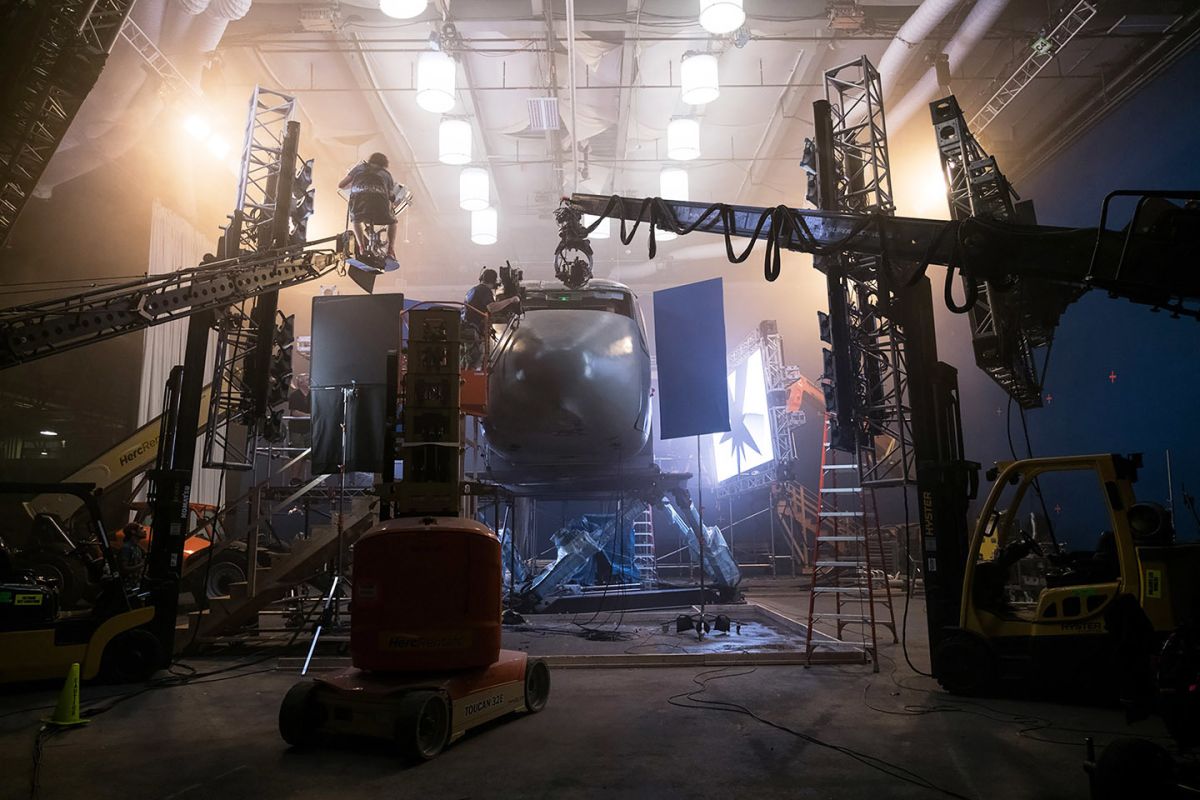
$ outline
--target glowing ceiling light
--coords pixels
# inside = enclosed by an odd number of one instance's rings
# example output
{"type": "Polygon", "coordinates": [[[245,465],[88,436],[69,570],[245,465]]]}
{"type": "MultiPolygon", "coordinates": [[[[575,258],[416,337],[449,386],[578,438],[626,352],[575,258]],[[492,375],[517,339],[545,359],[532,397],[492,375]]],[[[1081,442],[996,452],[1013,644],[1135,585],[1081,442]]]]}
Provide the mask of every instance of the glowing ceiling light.
{"type": "Polygon", "coordinates": [[[446,164],[458,165],[467,163],[471,160],[472,142],[472,132],[470,124],[465,120],[454,118],[442,118],[439,127],[439,161],[446,164]]]}
{"type": "Polygon", "coordinates": [[[498,218],[496,209],[489,207],[472,211],[471,218],[471,239],[473,243],[480,245],[491,245],[496,243],[497,239],[498,218]]]}
{"type": "Polygon", "coordinates": [[[211,126],[205,118],[197,113],[189,113],[183,122],[184,130],[191,136],[198,141],[203,141],[207,138],[211,131],[211,126]]]}
{"type": "Polygon", "coordinates": [[[716,55],[705,53],[691,53],[684,55],[680,66],[681,95],[683,102],[692,105],[701,105],[711,102],[719,97],[718,64],[716,55]]]}
{"type": "MultiPolygon", "coordinates": [[[[590,240],[610,239],[611,225],[611,219],[606,217],[600,223],[588,236],[590,240]]],[[[599,217],[583,213],[582,218],[582,223],[585,228],[595,223],[599,217]]]]}
{"type": "Polygon", "coordinates": [[[214,134],[207,139],[206,146],[210,153],[219,159],[222,159],[229,154],[231,147],[227,140],[216,134],[214,134]]]}
{"type": "Polygon", "coordinates": [[[478,167],[468,167],[461,170],[459,183],[460,207],[465,210],[472,211],[478,211],[487,208],[490,204],[490,183],[487,171],[478,167]]]}
{"type": "Polygon", "coordinates": [[[423,52],[418,59],[417,72],[417,92],[416,99],[418,106],[427,111],[435,113],[443,113],[449,111],[455,104],[456,65],[452,58],[442,51],[423,52]]]}
{"type": "Polygon", "coordinates": [[[696,158],[700,155],[699,122],[695,118],[674,118],[669,122],[667,130],[667,143],[668,157],[673,160],[691,160],[696,158]]]}
{"type": "Polygon", "coordinates": [[[427,0],[380,0],[379,5],[381,12],[390,17],[398,19],[410,19],[424,12],[428,4],[427,0]]]}
{"type": "Polygon", "coordinates": [[[660,197],[669,200],[687,201],[689,197],[689,183],[687,171],[681,168],[673,167],[662,168],[660,175],[660,197]]]}
{"type": "Polygon", "coordinates": [[[47,429],[39,431],[39,435],[49,437],[57,437],[59,434],[55,431],[47,429]]]}
{"type": "Polygon", "coordinates": [[[746,18],[743,6],[742,0],[700,0],[700,7],[699,20],[702,26],[711,33],[718,34],[729,33],[741,27],[746,18]]]}

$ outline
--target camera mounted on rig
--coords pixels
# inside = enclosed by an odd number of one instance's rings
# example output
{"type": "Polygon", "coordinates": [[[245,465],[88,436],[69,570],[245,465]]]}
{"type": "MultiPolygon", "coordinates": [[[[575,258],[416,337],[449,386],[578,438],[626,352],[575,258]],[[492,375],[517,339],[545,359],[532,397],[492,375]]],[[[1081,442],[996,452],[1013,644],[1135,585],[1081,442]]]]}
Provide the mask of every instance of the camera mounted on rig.
{"type": "Polygon", "coordinates": [[[585,286],[592,278],[593,251],[581,218],[581,212],[571,204],[565,197],[563,202],[555,212],[555,219],[559,226],[560,242],[555,251],[555,275],[567,288],[576,289],[585,286]]]}

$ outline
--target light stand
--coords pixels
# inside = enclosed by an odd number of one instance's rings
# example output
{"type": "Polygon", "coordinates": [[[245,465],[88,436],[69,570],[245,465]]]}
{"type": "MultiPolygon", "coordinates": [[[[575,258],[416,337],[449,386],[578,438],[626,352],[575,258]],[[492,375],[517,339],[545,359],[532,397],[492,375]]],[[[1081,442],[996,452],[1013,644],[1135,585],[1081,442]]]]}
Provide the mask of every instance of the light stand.
{"type": "Polygon", "coordinates": [[[325,627],[335,627],[341,624],[340,609],[339,587],[345,581],[344,574],[345,565],[344,554],[347,467],[349,458],[348,447],[348,429],[350,417],[350,399],[357,396],[358,390],[356,382],[351,380],[351,385],[338,387],[342,393],[342,418],[340,422],[339,492],[336,539],[337,548],[334,560],[334,570],[329,590],[324,600],[322,615],[315,628],[308,654],[301,674],[306,674],[320,637],[325,627]]]}

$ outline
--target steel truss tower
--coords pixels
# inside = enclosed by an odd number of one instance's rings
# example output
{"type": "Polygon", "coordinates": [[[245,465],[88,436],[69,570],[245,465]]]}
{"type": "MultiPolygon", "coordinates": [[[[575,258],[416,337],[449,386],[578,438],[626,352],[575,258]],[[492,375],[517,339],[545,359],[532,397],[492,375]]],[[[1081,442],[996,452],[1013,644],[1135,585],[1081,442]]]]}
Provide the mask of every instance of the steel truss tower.
{"type": "MultiPolygon", "coordinates": [[[[843,315],[847,323],[850,355],[849,370],[837,370],[834,376],[839,383],[849,378],[852,385],[851,408],[841,419],[850,418],[854,431],[831,437],[857,451],[862,488],[902,485],[915,481],[904,330],[894,311],[894,296],[886,281],[889,272],[882,256],[846,253],[821,259],[824,272],[840,285],[830,292],[831,303],[844,302],[843,309],[830,309],[831,318],[843,315]]],[[[833,202],[822,202],[831,210],[890,216],[895,215],[879,73],[865,56],[825,72],[825,86],[832,119],[831,151],[836,171],[833,202]]]]}
{"type": "MultiPolygon", "coordinates": [[[[253,467],[258,423],[265,416],[269,358],[278,302],[278,292],[269,292],[227,309],[217,320],[217,346],[204,449],[204,466],[245,470],[253,467]]],[[[293,185],[298,159],[299,122],[294,121],[295,98],[257,86],[251,96],[241,161],[236,209],[222,239],[223,258],[233,257],[243,253],[263,253],[289,245],[293,185]]]]}
{"type": "Polygon", "coordinates": [[[89,92],[93,88],[134,4],[134,0],[66,0],[62,2],[32,4],[8,10],[0,21],[10,28],[0,34],[0,44],[29,52],[22,54],[8,54],[18,65],[4,77],[6,86],[0,88],[0,246],[7,240],[17,219],[89,92]]]}

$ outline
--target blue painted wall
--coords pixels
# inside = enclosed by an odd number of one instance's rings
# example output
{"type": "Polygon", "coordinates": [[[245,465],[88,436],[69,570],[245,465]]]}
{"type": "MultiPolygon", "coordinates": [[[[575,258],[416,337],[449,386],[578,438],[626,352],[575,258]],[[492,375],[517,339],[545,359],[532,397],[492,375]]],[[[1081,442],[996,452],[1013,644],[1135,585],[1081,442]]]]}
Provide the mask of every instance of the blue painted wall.
{"type": "MultiPolygon", "coordinates": [[[[1172,451],[1178,527],[1182,536],[1197,536],[1197,525],[1179,501],[1180,486],[1200,495],[1200,324],[1094,293],[1068,308],[1058,332],[1049,365],[1046,392],[1054,398],[1042,409],[1027,413],[1035,454],[1042,455],[1105,451],[1145,453],[1147,467],[1138,486],[1139,498],[1160,501],[1166,500],[1165,450],[1172,451]]],[[[1022,196],[1034,199],[1041,224],[1095,227],[1102,200],[1111,189],[1200,188],[1200,50],[1185,57],[1119,107],[1040,172],[1016,187],[1022,196]]],[[[969,453],[985,462],[1006,456],[1000,394],[961,355],[961,337],[942,355],[960,366],[969,411],[967,435],[979,437],[969,453]]],[[[1013,431],[1021,453],[1020,421],[1014,410],[1013,431]]],[[[1200,253],[1189,268],[1200,269],[1200,253]]]]}

